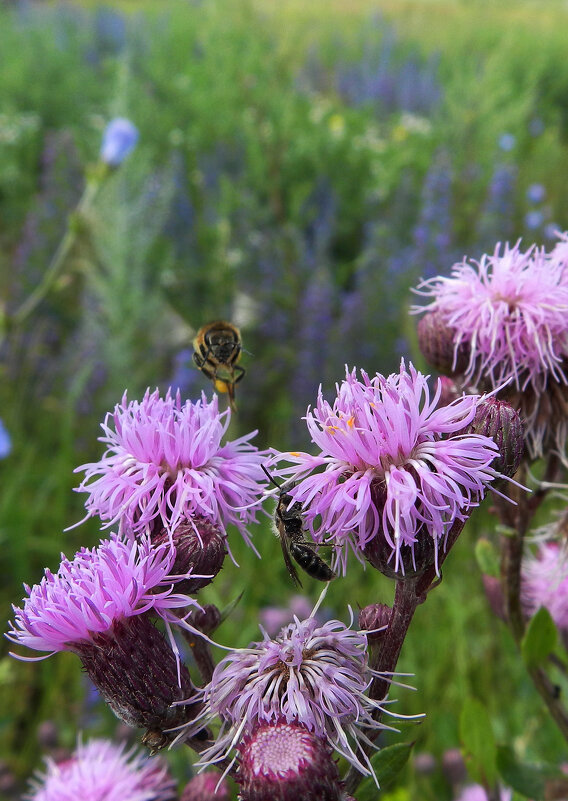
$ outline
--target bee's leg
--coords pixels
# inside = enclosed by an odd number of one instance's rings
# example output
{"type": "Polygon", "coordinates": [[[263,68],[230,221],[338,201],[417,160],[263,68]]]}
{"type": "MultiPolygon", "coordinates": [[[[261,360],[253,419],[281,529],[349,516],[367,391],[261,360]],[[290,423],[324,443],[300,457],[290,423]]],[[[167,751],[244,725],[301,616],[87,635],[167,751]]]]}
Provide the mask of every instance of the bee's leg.
{"type": "Polygon", "coordinates": [[[246,374],[246,370],[241,366],[239,365],[235,365],[233,369],[234,371],[234,382],[235,384],[239,382],[244,376],[246,374]]]}

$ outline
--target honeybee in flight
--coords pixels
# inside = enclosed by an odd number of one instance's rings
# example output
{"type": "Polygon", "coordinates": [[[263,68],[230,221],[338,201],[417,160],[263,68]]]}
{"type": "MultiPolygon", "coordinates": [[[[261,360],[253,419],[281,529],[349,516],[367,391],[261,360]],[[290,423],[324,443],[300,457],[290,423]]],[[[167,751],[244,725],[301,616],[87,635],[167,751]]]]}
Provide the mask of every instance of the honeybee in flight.
{"type": "Polygon", "coordinates": [[[231,409],[235,411],[235,385],[245,376],[245,369],[237,364],[240,358],[242,350],[242,343],[239,329],[231,323],[219,320],[206,324],[199,329],[193,342],[194,351],[193,359],[197,367],[209,378],[213,381],[216,390],[228,394],[231,409]]]}
{"type": "Polygon", "coordinates": [[[298,587],[302,585],[292,559],[312,578],[326,582],[336,579],[336,574],[328,564],[317,554],[313,543],[305,540],[302,506],[299,502],[293,502],[291,506],[292,499],[288,491],[291,487],[290,483],[278,484],[270,474],[267,469],[263,466],[264,471],[272,483],[279,489],[279,493],[274,516],[275,529],[280,541],[285,565],[293,581],[298,587]]]}

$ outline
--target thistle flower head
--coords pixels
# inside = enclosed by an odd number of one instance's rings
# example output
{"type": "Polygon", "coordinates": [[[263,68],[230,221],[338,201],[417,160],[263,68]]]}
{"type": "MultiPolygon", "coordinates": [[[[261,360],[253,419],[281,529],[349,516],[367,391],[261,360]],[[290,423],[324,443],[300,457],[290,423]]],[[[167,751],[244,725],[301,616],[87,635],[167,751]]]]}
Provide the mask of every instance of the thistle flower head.
{"type": "Polygon", "coordinates": [[[175,559],[175,551],[167,542],[155,548],[146,538],[138,542],[127,542],[114,534],[109,540],[102,541],[97,549],[82,548],[71,561],[64,556],[56,575],[46,568],[42,581],[33,587],[25,586],[28,595],[22,608],[14,606],[15,618],[10,631],[6,636],[13,642],[33,649],[52,653],[65,650],[73,650],[77,643],[88,642],[97,634],[109,631],[116,622],[151,611],[167,620],[171,619],[170,609],[190,605],[197,606],[196,600],[173,593],[174,585],[168,577],[175,559]]]}
{"type": "Polygon", "coordinates": [[[256,431],[223,445],[221,441],[230,421],[230,410],[219,413],[217,397],[208,403],[204,394],[199,401],[182,403],[179,393],[172,397],[170,390],[163,399],[157,390],[152,393],[148,390],[141,402],[127,400],[126,394],[101,426],[105,435],[99,439],[108,446],[100,461],[76,468],[85,472],[85,478],[76,491],[87,493],[86,507],[89,516],[98,515],[109,527],[117,522],[126,533],[140,533],[153,524],[173,530],[183,521],[204,518],[219,526],[224,534],[226,524],[235,524],[250,545],[246,525],[256,521],[254,507],[260,499],[265,478],[261,466],[267,455],[249,443],[256,431]]]}
{"type": "Polygon", "coordinates": [[[522,597],[524,608],[528,615],[532,616],[540,607],[544,607],[548,610],[556,625],[561,631],[568,632],[568,545],[550,541],[541,543],[536,554],[527,557],[523,560],[521,577],[522,597]]]}
{"type": "Polygon", "coordinates": [[[464,380],[475,386],[482,379],[496,389],[512,378],[519,389],[524,390],[530,385],[535,392],[543,392],[549,379],[566,384],[567,379],[563,362],[568,352],[568,283],[565,263],[534,247],[522,253],[518,242],[514,247],[497,245],[492,256],[484,255],[479,262],[465,260],[453,266],[450,277],[439,276],[421,282],[416,293],[432,298],[430,305],[413,309],[435,313],[453,333],[455,361],[465,348],[469,353],[469,361],[464,371],[464,380]]]}
{"type": "Polygon", "coordinates": [[[203,716],[210,719],[218,715],[223,723],[216,743],[202,755],[202,764],[212,764],[226,757],[237,742],[254,731],[261,723],[297,723],[325,741],[365,774],[373,773],[368,759],[360,747],[362,728],[388,728],[372,719],[371,712],[381,705],[364,695],[375,673],[368,666],[365,634],[352,630],[336,619],[321,625],[313,616],[303,621],[298,620],[284,628],[275,639],[265,638],[247,648],[232,651],[217,665],[210,683],[204,690],[205,709],[203,716]]]}
{"type": "Polygon", "coordinates": [[[169,776],[166,766],[158,759],[150,759],[131,750],[125,751],[125,744],[117,745],[109,741],[93,739],[84,745],[80,743],[71,758],[61,763],[54,762],[51,758],[46,758],[46,772],[37,774],[31,782],[31,789],[26,798],[30,801],[90,801],[174,801],[177,797],[175,782],[169,776]]]}
{"type": "Polygon", "coordinates": [[[260,723],[250,735],[245,736],[239,747],[239,765],[237,777],[240,787],[242,801],[327,801],[339,801],[343,797],[336,763],[332,760],[332,752],[327,742],[299,724],[281,721],[273,723],[260,723]]]}
{"type": "Polygon", "coordinates": [[[490,465],[497,454],[497,446],[487,436],[463,433],[475,416],[480,396],[465,395],[446,406],[438,407],[440,383],[434,397],[430,396],[427,379],[411,365],[407,371],[403,360],[399,374],[368,376],[363,370],[359,381],[354,369],[337,388],[337,396],[332,405],[322,398],[321,389],[314,411],[308,409],[306,420],[312,440],[321,451],[316,456],[294,452],[280,454],[279,458],[294,464],[280,469],[277,474],[297,483],[288,492],[302,506],[306,523],[316,542],[330,542],[339,549],[335,558],[346,568],[347,545],[360,557],[361,552],[379,543],[387,548],[395,571],[405,572],[407,568],[401,548],[407,545],[412,560],[415,550],[426,544],[434,553],[455,520],[466,520],[471,507],[478,505],[488,485],[497,475],[490,465]]]}

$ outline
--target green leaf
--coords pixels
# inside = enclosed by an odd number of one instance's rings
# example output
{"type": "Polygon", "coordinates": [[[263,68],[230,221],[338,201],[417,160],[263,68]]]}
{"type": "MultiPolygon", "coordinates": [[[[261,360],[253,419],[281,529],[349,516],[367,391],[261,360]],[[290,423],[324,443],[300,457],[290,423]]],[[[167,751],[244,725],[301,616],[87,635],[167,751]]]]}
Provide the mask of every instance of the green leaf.
{"type": "MultiPolygon", "coordinates": [[[[371,760],[372,765],[380,786],[383,789],[393,782],[396,777],[407,762],[414,743],[398,743],[384,748],[383,748],[374,755],[371,760]]],[[[357,801],[376,801],[378,792],[376,784],[372,778],[367,778],[361,784],[357,792],[357,801]]]]}
{"type": "Polygon", "coordinates": [[[460,737],[464,747],[466,760],[469,772],[477,782],[491,786],[495,784],[497,776],[496,758],[497,750],[490,718],[485,706],[475,698],[469,698],[465,701],[460,718],[460,737]]]}
{"type": "Polygon", "coordinates": [[[551,795],[552,786],[556,785],[560,789],[563,782],[567,782],[567,777],[558,770],[555,766],[543,764],[524,764],[518,761],[512,749],[508,746],[499,746],[497,757],[497,766],[502,779],[510,787],[524,797],[539,801],[545,798],[559,798],[563,796],[551,795]]]}
{"type": "Polygon", "coordinates": [[[544,663],[556,646],[558,636],[556,627],[549,612],[546,608],[541,607],[531,619],[521,644],[521,650],[524,661],[528,668],[535,668],[544,663]]]}
{"type": "Polygon", "coordinates": [[[487,538],[480,538],[476,544],[475,549],[475,554],[478,565],[482,573],[494,577],[499,577],[500,573],[499,557],[494,545],[487,538]]]}

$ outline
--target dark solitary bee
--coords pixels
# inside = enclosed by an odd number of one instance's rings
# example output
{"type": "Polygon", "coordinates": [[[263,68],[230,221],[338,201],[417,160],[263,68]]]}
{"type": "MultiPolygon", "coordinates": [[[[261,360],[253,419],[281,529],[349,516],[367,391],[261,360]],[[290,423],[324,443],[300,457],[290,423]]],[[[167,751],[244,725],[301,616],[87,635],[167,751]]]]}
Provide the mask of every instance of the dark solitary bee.
{"type": "Polygon", "coordinates": [[[235,385],[245,376],[245,369],[237,364],[241,356],[242,348],[242,343],[239,329],[232,324],[224,321],[215,321],[205,325],[199,329],[193,343],[194,350],[193,359],[196,365],[206,376],[212,380],[217,391],[228,393],[231,408],[235,410],[235,385]]]}
{"type": "Polygon", "coordinates": [[[298,587],[302,585],[292,559],[312,578],[326,582],[336,579],[336,574],[331,568],[316,552],[314,543],[305,540],[302,506],[299,502],[293,502],[291,506],[292,498],[288,492],[292,485],[288,482],[282,485],[278,484],[263,465],[264,471],[272,483],[280,490],[276,506],[274,518],[275,529],[280,541],[285,564],[292,579],[298,587]]]}

